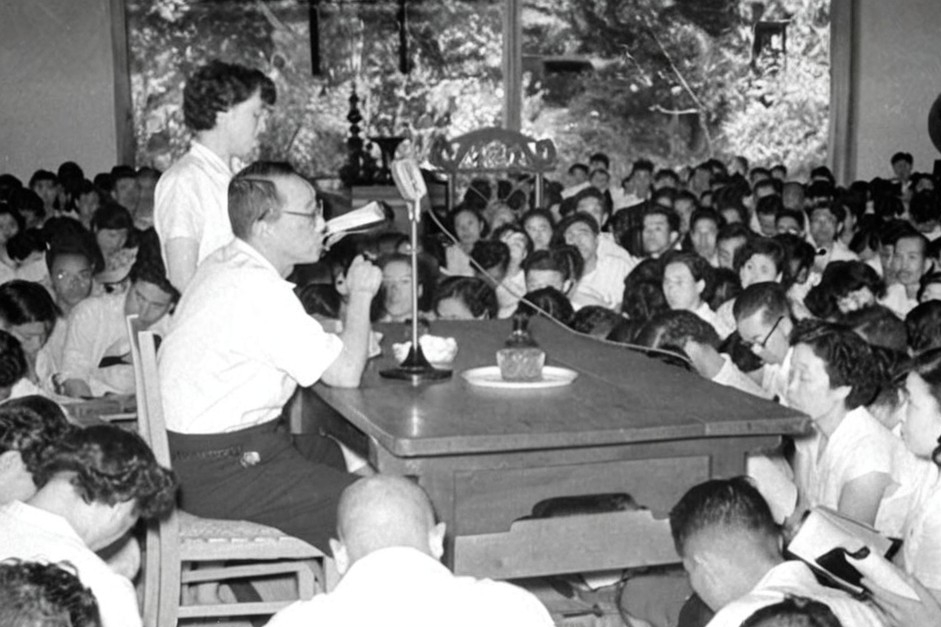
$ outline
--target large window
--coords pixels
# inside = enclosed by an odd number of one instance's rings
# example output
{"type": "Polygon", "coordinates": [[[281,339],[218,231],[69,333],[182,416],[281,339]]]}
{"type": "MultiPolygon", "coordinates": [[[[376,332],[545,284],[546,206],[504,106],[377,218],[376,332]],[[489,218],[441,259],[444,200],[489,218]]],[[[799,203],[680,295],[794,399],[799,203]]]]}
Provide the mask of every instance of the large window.
{"type": "Polygon", "coordinates": [[[725,0],[126,0],[138,163],[165,167],[184,151],[188,140],[180,109],[185,76],[198,65],[215,57],[259,67],[277,81],[279,102],[258,156],[290,160],[307,174],[334,180],[347,155],[349,98],[356,88],[362,137],[407,137],[402,149],[423,157],[434,138],[504,123],[505,111],[510,111],[509,125],[556,142],[562,169],[598,150],[611,154],[618,175],[638,156],[675,166],[741,153],[756,163],[784,162],[796,174],[810,165],[825,162],[829,115],[829,0],[769,0],[763,3],[725,0]],[[504,59],[504,34],[511,49],[523,52],[521,65],[504,59]],[[774,45],[775,63],[764,62],[765,40],[774,45]],[[504,86],[510,90],[519,107],[505,107],[504,86]],[[787,39],[766,39],[769,22],[787,39]],[[507,11],[518,11],[519,19],[506,21],[507,11]],[[504,82],[504,67],[515,73],[504,82]],[[513,32],[503,33],[504,23],[513,25],[513,32]]]}

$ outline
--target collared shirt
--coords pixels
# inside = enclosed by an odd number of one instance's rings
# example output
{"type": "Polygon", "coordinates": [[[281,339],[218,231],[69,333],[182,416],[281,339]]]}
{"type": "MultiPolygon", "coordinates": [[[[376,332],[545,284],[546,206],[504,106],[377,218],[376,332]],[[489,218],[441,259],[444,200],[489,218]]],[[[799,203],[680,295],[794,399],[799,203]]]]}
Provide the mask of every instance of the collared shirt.
{"type": "Polygon", "coordinates": [[[794,348],[790,347],[781,363],[777,364],[764,364],[762,371],[762,381],[761,386],[772,399],[776,398],[779,403],[785,406],[789,406],[786,395],[794,348]]]}
{"type": "Polygon", "coordinates": [[[918,492],[912,503],[909,514],[905,522],[902,548],[905,570],[919,579],[923,585],[934,590],[941,590],[941,479],[938,475],[937,468],[932,464],[935,470],[933,479],[925,483],[918,492]]]}
{"type": "Polygon", "coordinates": [[[154,225],[162,245],[164,260],[166,264],[166,245],[171,239],[182,238],[198,241],[198,262],[233,239],[233,235],[227,209],[228,185],[233,175],[232,169],[220,157],[208,148],[194,141],[186,154],[159,178],[155,191],[154,225]]]}
{"type": "Polygon", "coordinates": [[[130,581],[111,570],[105,562],[86,546],[67,520],[55,514],[18,501],[0,506],[0,560],[11,558],[34,561],[40,560],[55,563],[68,560],[74,567],[81,582],[92,591],[98,603],[103,627],[137,627],[142,625],[135,590],[130,581]]]}
{"type": "Polygon", "coordinates": [[[906,287],[899,283],[893,283],[886,288],[886,296],[879,302],[889,309],[903,320],[912,309],[918,305],[917,299],[913,298],[909,298],[906,287]]]}
{"type": "Polygon", "coordinates": [[[722,385],[735,388],[742,391],[761,398],[770,399],[769,393],[765,390],[752,379],[746,375],[737,367],[729,356],[725,354],[721,354],[723,361],[723,365],[719,371],[712,379],[713,382],[722,385]]]}
{"type": "Polygon", "coordinates": [[[576,285],[570,299],[575,310],[590,305],[597,305],[619,311],[622,301],[624,289],[624,280],[633,268],[629,262],[620,257],[609,255],[599,256],[595,268],[590,272],[584,274],[576,285]]]}
{"type": "Polygon", "coordinates": [[[809,234],[808,239],[818,252],[814,262],[814,269],[822,273],[828,264],[835,261],[853,261],[858,260],[858,255],[850,250],[841,240],[835,240],[829,249],[818,248],[809,234]]]}
{"type": "Polygon", "coordinates": [[[293,284],[283,279],[269,261],[243,240],[237,239],[208,257],[199,267],[178,306],[159,354],[159,369],[166,422],[169,430],[187,434],[207,434],[238,430],[276,419],[298,385],[309,386],[316,382],[342,351],[342,342],[337,336],[325,333],[320,324],[305,312],[293,289],[293,284]]]}
{"type": "Polygon", "coordinates": [[[381,625],[385,627],[482,627],[552,627],[553,622],[547,610],[531,593],[509,583],[455,576],[437,560],[415,549],[406,547],[390,547],[375,551],[355,562],[331,593],[315,596],[312,600],[296,602],[274,616],[266,627],[309,627],[315,625],[328,625],[332,627],[357,627],[381,625]]]}
{"type": "MultiPolygon", "coordinates": [[[[133,368],[130,362],[130,345],[127,333],[124,307],[127,294],[107,294],[88,298],[78,304],[70,313],[63,353],[60,380],[78,379],[83,380],[88,384],[94,396],[101,396],[107,393],[130,394],[135,392],[133,368]],[[101,367],[104,358],[113,358],[114,364],[101,367]]],[[[166,322],[164,317],[150,328],[160,336],[165,333],[166,322]]]]}
{"type": "Polygon", "coordinates": [[[514,276],[505,278],[496,288],[496,294],[499,306],[498,318],[503,319],[511,317],[516,310],[521,296],[526,294],[525,273],[520,269],[514,276]]]}
{"type": "Polygon", "coordinates": [[[692,312],[710,324],[721,337],[721,332],[719,326],[717,314],[712,310],[708,303],[707,304],[704,300],[697,309],[692,312]]]}
{"type": "Polygon", "coordinates": [[[722,608],[709,623],[707,627],[738,627],[757,610],[784,600],[788,596],[801,596],[826,604],[833,612],[843,625],[849,627],[884,627],[884,623],[875,609],[864,603],[856,600],[843,591],[820,585],[808,566],[799,561],[786,561],[772,568],[749,593],[722,608]]]}

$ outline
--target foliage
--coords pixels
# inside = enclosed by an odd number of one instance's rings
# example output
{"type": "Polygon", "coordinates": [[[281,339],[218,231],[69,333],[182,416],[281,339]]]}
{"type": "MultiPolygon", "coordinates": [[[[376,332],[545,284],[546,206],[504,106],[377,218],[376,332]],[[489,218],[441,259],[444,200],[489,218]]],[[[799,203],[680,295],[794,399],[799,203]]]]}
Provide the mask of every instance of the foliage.
{"type": "MultiPolygon", "coordinates": [[[[258,154],[291,161],[308,174],[334,176],[346,158],[348,98],[354,86],[361,99],[363,137],[399,135],[411,138],[404,148],[423,156],[436,136],[453,136],[502,121],[502,0],[410,0],[408,7],[408,74],[398,71],[397,2],[320,2],[320,75],[312,76],[307,4],[299,0],[127,0],[138,161],[165,167],[185,150],[188,138],[180,109],[184,79],[196,66],[215,57],[260,68],[278,84],[278,103],[258,154]]],[[[786,68],[758,73],[751,68],[753,3],[737,0],[527,0],[524,4],[524,55],[589,59],[594,71],[552,78],[538,73],[524,75],[523,130],[538,137],[553,137],[564,167],[600,149],[623,165],[643,155],[671,165],[689,163],[713,155],[743,154],[756,163],[785,162],[793,172],[820,163],[826,158],[829,81],[828,44],[829,0],[767,0],[762,19],[789,19],[786,68]]]]}

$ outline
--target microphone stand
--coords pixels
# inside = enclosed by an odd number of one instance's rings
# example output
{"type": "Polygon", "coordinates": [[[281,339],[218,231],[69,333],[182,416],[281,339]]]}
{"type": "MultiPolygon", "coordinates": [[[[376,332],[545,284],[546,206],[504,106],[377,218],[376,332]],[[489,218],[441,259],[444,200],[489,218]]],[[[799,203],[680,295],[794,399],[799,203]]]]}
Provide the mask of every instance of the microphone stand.
{"type": "Polygon", "coordinates": [[[418,239],[417,234],[421,208],[421,196],[409,204],[410,237],[411,243],[410,255],[411,259],[412,335],[411,347],[406,358],[398,367],[383,370],[379,373],[381,377],[385,378],[410,381],[414,385],[428,381],[438,381],[449,379],[453,372],[449,369],[437,369],[432,366],[424,355],[419,341],[418,330],[418,264],[417,257],[418,239]]]}

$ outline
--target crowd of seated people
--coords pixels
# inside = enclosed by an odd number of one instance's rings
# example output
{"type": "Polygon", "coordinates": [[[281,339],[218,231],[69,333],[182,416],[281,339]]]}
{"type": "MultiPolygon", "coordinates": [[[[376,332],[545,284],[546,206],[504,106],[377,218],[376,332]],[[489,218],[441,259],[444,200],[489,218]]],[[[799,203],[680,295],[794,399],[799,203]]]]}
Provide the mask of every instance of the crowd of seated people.
{"type": "MultiPolygon", "coordinates": [[[[914,172],[909,154],[891,157],[892,177],[838,186],[828,168],[816,167],[805,182],[791,179],[783,166],[751,167],[742,157],[675,170],[638,159],[618,186],[608,157],[599,153],[569,168],[566,181],[546,183],[544,207],[535,206],[531,183],[474,180],[458,205],[427,222],[419,244],[417,277],[412,277],[409,238],[393,230],[349,236],[324,251],[320,195],[286,164],[258,163],[243,170],[205,173],[220,159],[247,155],[252,142],[232,140],[237,125],[190,106],[187,120],[200,143],[168,173],[118,166],[89,180],[75,162],[35,173],[25,185],[10,174],[0,179],[0,426],[0,558],[70,560],[97,600],[101,624],[128,625],[140,620],[122,568],[94,555],[125,535],[137,517],[158,517],[170,508],[177,478],[157,466],[144,443],[106,428],[72,429],[61,416],[16,404],[37,394],[59,401],[135,391],[124,318],[135,313],[143,325],[166,337],[159,367],[182,506],[209,517],[242,517],[277,526],[324,549],[338,525],[345,571],[368,572],[354,563],[387,546],[358,546],[357,516],[377,526],[360,503],[377,488],[362,487],[332,442],[300,446],[274,424],[295,388],[321,379],[332,385],[355,387],[374,348],[369,323],[403,323],[411,318],[413,279],[421,316],[429,320],[489,320],[521,315],[549,317],[576,333],[647,352],[691,373],[797,409],[812,418],[815,431],[767,457],[794,495],[767,492],[763,476],[695,487],[670,516],[677,547],[693,586],[718,625],[737,624],[762,607],[787,607],[794,595],[829,606],[834,622],[922,627],[941,597],[941,484],[938,470],[941,429],[941,201],[934,177],[914,172]],[[898,565],[925,596],[907,605],[879,590],[875,604],[860,603],[813,582],[808,571],[782,556],[780,528],[793,532],[809,508],[826,506],[904,541],[898,565]],[[237,466],[202,453],[250,446],[278,458],[278,466],[242,457],[237,466]],[[314,264],[316,280],[292,287],[283,281],[300,264],[314,264]],[[166,215],[175,202],[194,210],[227,206],[222,225],[218,215],[166,215]],[[284,474],[302,476],[320,492],[303,503],[284,474]],[[118,487],[98,475],[132,471],[146,474],[118,487]],[[191,178],[216,177],[202,187],[191,178]],[[249,475],[259,491],[245,491],[249,475]]],[[[388,542],[418,550],[408,558],[434,575],[440,540],[425,497],[403,485],[378,483],[393,508],[403,508],[416,524],[388,542]]],[[[270,82],[249,71],[233,106],[255,116],[251,139],[263,128],[264,107],[275,101],[270,82]]],[[[325,602],[286,613],[279,624],[333,609],[325,602]]],[[[198,78],[210,84],[232,68],[211,66],[198,78]]],[[[534,610],[532,625],[546,618],[534,610]]]]}

